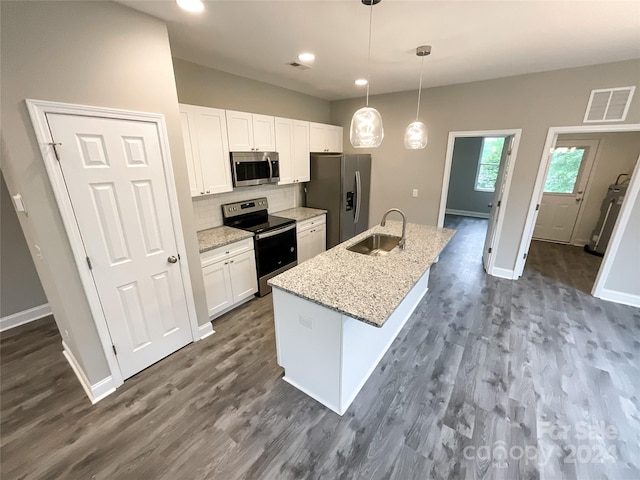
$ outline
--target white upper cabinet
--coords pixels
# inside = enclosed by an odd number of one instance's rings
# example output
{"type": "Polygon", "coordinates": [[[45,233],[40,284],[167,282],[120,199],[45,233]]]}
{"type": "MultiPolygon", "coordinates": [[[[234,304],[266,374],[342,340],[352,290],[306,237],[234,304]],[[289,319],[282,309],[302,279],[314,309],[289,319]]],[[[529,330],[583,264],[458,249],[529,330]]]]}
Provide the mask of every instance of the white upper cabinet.
{"type": "Polygon", "coordinates": [[[280,179],[279,184],[288,184],[309,181],[310,177],[309,140],[309,122],[276,117],[275,121],[276,135],[276,150],[279,154],[280,179]]]}
{"type": "Polygon", "coordinates": [[[233,191],[229,159],[229,149],[227,141],[227,133],[225,111],[220,109],[181,104],[179,104],[187,165],[190,185],[191,195],[196,196],[233,191]]]}
{"type": "Polygon", "coordinates": [[[254,151],[276,151],[275,132],[275,119],[271,116],[226,110],[226,118],[230,151],[238,152],[243,151],[249,152],[254,151]]]}
{"type": "Polygon", "coordinates": [[[316,153],[321,152],[342,153],[343,149],[342,136],[343,138],[343,127],[331,125],[311,122],[309,125],[310,133],[310,151],[316,153]]]}

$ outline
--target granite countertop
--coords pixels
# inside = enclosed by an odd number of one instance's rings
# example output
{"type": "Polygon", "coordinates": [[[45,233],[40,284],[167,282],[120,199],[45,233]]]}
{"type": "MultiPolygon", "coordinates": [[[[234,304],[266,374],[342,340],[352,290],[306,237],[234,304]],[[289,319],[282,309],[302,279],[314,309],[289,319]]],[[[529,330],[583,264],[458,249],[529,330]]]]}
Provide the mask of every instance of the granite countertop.
{"type": "Polygon", "coordinates": [[[372,233],[378,232],[400,236],[403,223],[396,221],[388,221],[386,227],[376,226],[361,234],[269,280],[270,285],[380,328],[387,319],[445,247],[455,232],[454,230],[415,224],[407,224],[405,251],[396,248],[384,256],[373,257],[349,251],[346,249],[372,233]]]}
{"type": "Polygon", "coordinates": [[[322,209],[311,208],[305,207],[297,207],[273,213],[275,215],[295,220],[299,222],[327,213],[327,211],[322,209]]]}
{"type": "Polygon", "coordinates": [[[220,226],[197,232],[199,247],[199,251],[201,254],[210,250],[232,243],[253,237],[253,233],[251,232],[225,226],[220,226]]]}

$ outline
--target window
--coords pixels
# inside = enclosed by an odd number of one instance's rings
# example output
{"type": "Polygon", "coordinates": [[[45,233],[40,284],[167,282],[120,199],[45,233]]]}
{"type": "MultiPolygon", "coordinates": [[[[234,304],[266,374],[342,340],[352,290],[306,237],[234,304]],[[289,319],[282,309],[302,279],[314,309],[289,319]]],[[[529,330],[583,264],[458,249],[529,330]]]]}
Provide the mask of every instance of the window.
{"type": "Polygon", "coordinates": [[[503,137],[485,137],[483,139],[476,177],[475,186],[475,191],[493,192],[495,189],[495,184],[497,179],[505,138],[503,137]]]}
{"type": "Polygon", "coordinates": [[[581,165],[586,149],[573,147],[569,148],[564,147],[560,147],[555,149],[550,163],[544,188],[544,193],[567,194],[573,194],[576,186],[581,165]]]}

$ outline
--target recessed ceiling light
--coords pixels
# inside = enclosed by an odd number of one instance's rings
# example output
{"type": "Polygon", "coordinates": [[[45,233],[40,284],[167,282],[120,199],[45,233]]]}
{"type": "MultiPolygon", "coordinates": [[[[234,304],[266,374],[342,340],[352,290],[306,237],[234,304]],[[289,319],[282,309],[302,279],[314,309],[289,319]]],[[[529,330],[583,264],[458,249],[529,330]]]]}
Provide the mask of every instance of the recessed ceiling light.
{"type": "Polygon", "coordinates": [[[366,79],[359,79],[355,80],[355,85],[360,86],[365,86],[368,84],[368,80],[366,79]]]}
{"type": "Polygon", "coordinates": [[[204,3],[200,0],[176,0],[178,5],[184,10],[194,13],[201,13],[204,9],[204,3]]]}
{"type": "Polygon", "coordinates": [[[313,62],[315,59],[315,55],[312,53],[305,52],[298,55],[298,59],[300,62],[307,63],[313,62]]]}

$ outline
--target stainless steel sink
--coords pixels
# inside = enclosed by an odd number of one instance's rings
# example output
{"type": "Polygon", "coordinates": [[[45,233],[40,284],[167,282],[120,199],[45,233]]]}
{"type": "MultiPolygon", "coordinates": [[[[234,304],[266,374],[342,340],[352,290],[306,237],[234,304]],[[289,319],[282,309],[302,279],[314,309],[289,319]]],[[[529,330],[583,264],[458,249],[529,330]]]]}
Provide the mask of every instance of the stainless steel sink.
{"type": "Polygon", "coordinates": [[[401,237],[382,234],[372,234],[372,235],[349,247],[348,250],[358,253],[371,256],[382,256],[387,254],[399,244],[401,237]]]}

